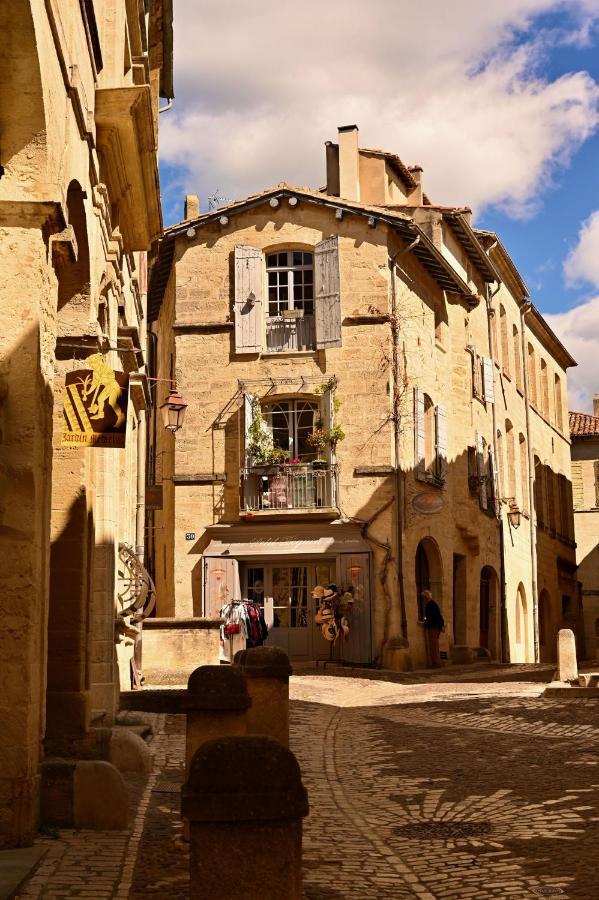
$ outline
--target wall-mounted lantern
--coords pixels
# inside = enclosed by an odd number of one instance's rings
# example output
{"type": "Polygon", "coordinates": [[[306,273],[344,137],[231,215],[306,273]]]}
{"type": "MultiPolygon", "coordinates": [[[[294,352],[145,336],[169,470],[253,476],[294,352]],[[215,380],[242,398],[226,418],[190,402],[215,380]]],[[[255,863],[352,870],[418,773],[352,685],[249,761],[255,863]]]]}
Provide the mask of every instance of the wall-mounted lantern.
{"type": "Polygon", "coordinates": [[[186,410],[188,405],[184,400],[179,392],[175,388],[171,388],[170,394],[166,400],[160,407],[162,414],[165,429],[173,433],[177,431],[182,427],[186,410]]]}
{"type": "Polygon", "coordinates": [[[508,515],[508,519],[512,528],[516,529],[520,526],[521,520],[521,512],[517,504],[513,499],[509,503],[508,515]]]}

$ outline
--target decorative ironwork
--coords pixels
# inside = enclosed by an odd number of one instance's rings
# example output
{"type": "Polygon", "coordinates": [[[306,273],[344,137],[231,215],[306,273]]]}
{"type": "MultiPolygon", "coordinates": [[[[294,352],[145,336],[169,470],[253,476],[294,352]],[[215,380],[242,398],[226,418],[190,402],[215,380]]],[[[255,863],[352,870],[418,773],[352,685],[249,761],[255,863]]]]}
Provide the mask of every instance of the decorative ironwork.
{"type": "Polygon", "coordinates": [[[132,689],[140,689],[143,683],[142,666],[142,632],[143,620],[152,614],[156,601],[155,586],[151,577],[129,544],[121,543],[119,547],[119,558],[124,568],[121,577],[122,588],[118,595],[122,608],[119,615],[119,624],[121,632],[126,633],[133,641],[134,648],[131,663],[132,689]],[[130,617],[129,623],[125,620],[130,617]]]}

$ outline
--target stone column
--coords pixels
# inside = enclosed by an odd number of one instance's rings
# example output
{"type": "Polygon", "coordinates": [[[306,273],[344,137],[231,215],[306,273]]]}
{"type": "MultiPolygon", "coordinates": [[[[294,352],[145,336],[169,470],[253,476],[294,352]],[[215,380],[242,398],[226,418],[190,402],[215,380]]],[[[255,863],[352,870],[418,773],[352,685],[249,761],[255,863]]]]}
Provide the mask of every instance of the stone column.
{"type": "Polygon", "coordinates": [[[289,676],[293,673],[288,657],[280,648],[270,647],[258,647],[238,652],[235,656],[235,665],[239,666],[247,682],[247,687],[252,703],[247,713],[247,734],[267,735],[278,741],[285,747],[289,747],[289,676]]]}
{"type": "Polygon", "coordinates": [[[572,630],[568,629],[560,629],[558,633],[558,665],[557,680],[560,682],[572,682],[577,681],[578,677],[575,636],[572,630]]]}
{"type": "Polygon", "coordinates": [[[302,900],[301,866],[302,818],[308,814],[308,798],[301,781],[301,772],[295,756],[276,741],[264,736],[223,737],[205,742],[193,756],[187,783],[183,790],[182,811],[190,821],[191,833],[190,856],[190,899],[195,900],[302,900]]]}
{"type": "Polygon", "coordinates": [[[226,666],[208,665],[197,668],[189,678],[185,704],[187,714],[186,737],[186,775],[189,775],[189,769],[192,757],[198,748],[207,740],[221,737],[245,735],[247,731],[246,714],[251,705],[251,700],[246,687],[246,682],[239,668],[226,666]]]}

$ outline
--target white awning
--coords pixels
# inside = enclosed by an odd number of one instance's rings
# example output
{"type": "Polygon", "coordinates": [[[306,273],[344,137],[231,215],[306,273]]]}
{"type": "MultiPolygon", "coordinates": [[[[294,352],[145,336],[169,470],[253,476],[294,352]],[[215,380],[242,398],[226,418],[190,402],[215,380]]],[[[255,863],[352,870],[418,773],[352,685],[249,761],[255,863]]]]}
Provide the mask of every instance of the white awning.
{"type": "Polygon", "coordinates": [[[229,557],[242,559],[257,557],[262,557],[266,558],[276,556],[310,557],[346,553],[359,553],[370,552],[370,547],[360,536],[328,535],[317,538],[297,540],[273,537],[250,537],[246,540],[225,541],[217,539],[212,540],[204,552],[204,557],[229,557]]]}

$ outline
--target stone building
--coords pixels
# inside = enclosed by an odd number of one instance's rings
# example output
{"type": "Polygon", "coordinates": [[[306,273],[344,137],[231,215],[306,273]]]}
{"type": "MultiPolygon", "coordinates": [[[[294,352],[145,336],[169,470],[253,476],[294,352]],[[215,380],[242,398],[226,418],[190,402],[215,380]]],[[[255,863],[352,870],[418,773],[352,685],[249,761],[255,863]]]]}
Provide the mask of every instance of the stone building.
{"type": "Polygon", "coordinates": [[[571,412],[569,418],[571,441],[571,463],[578,577],[582,588],[582,600],[584,619],[584,656],[588,659],[597,659],[599,648],[599,523],[597,517],[599,513],[599,393],[593,396],[594,414],[571,412]]]}
{"type": "Polygon", "coordinates": [[[200,213],[197,197],[187,197],[184,220],[166,231],[149,291],[149,317],[155,320],[157,377],[174,378],[189,405],[185,427],[176,437],[156,432],[154,478],[163,485],[164,508],[152,514],[150,557],[157,588],[157,616],[173,620],[216,615],[226,599],[274,600],[274,625],[267,640],[288,650],[295,661],[327,657],[330,649],[315,622],[311,588],[331,583],[355,593],[348,640],[332,649],[347,660],[409,669],[426,663],[420,592],[429,587],[442,607],[447,626],[441,650],[458,661],[488,656],[517,662],[551,659],[564,609],[573,610],[576,587],[567,421],[567,368],[575,363],[533,305],[513,261],[496,235],[473,228],[469,209],[437,206],[425,195],[421,167],[407,167],[396,154],[359,147],[357,127],[340,128],[338,142],[326,144],[326,187],[318,191],[282,184],[216,210],[200,213]]]}
{"type": "Polygon", "coordinates": [[[148,253],[162,230],[157,163],[158,97],[172,98],[172,3],[168,0],[45,0],[0,0],[0,24],[3,46],[0,56],[0,295],[2,302],[0,341],[0,543],[3,562],[0,581],[0,846],[28,843],[41,817],[59,824],[105,825],[79,794],[84,783],[118,815],[125,783],[109,764],[78,769],[80,759],[110,758],[111,731],[118,699],[117,653],[130,657],[133,631],[119,613],[131,587],[128,568],[143,551],[143,507],[136,509],[143,494],[145,467],[145,417],[149,396],[145,371],[145,343],[148,253]],[[79,369],[96,372],[96,409],[113,389],[105,372],[129,373],[126,449],[63,446],[63,388],[68,374],[79,369]],[[95,354],[96,370],[84,361],[95,354]]]}

